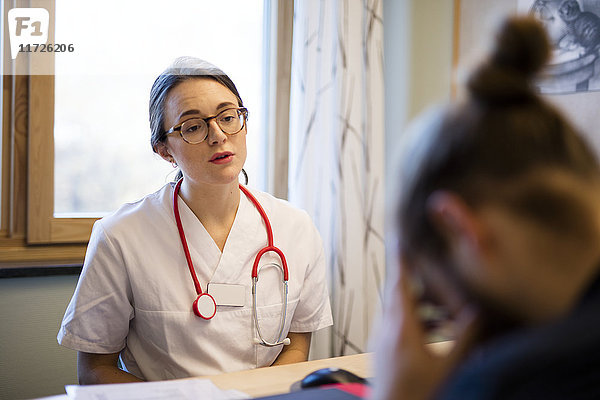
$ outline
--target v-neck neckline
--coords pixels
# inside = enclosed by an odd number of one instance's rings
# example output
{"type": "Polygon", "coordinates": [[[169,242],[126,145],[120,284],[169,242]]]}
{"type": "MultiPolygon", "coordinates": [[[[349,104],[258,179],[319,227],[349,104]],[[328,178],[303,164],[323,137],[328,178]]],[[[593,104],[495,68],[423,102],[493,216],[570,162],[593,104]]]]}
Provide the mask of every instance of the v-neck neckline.
{"type": "Polygon", "coordinates": [[[240,190],[240,200],[233,223],[227,237],[222,252],[201,222],[185,202],[179,197],[180,212],[186,238],[190,251],[194,267],[203,287],[215,279],[220,282],[221,278],[233,277],[238,269],[243,268],[243,255],[252,249],[249,238],[256,236],[261,220],[257,224],[253,217],[252,208],[253,206],[245,194],[240,190]],[[228,268],[223,268],[226,264],[228,268]]]}

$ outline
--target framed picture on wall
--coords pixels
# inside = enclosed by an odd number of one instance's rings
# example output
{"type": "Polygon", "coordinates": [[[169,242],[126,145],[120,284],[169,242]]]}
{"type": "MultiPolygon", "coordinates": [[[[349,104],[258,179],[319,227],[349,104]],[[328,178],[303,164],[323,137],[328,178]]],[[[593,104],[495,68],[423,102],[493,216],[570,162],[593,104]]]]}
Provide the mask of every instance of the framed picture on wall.
{"type": "MultiPolygon", "coordinates": [[[[586,137],[600,156],[600,117],[598,111],[600,107],[600,0],[455,0],[455,53],[454,58],[455,76],[462,77],[462,70],[467,70],[473,59],[480,59],[486,55],[484,51],[499,23],[508,16],[517,14],[530,15],[540,20],[547,30],[552,47],[552,56],[548,66],[537,84],[539,90],[547,100],[557,105],[574,123],[586,137]]],[[[460,91],[460,80],[456,86],[460,91]]]]}
{"type": "Polygon", "coordinates": [[[539,81],[538,87],[542,93],[564,94],[568,93],[594,91],[600,90],[600,0],[519,0],[518,5],[519,12],[528,13],[543,23],[549,35],[552,46],[552,58],[549,66],[546,70],[545,77],[539,81]]]}

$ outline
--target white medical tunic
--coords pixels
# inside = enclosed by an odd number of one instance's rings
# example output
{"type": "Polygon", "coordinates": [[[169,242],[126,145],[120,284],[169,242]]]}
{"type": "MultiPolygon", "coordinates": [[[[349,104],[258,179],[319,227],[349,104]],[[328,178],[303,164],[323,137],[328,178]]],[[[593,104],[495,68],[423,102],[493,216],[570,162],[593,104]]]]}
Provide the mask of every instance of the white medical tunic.
{"type": "MultiPolygon", "coordinates": [[[[190,208],[179,198],[180,214],[191,256],[198,279],[204,292],[208,283],[244,285],[245,304],[240,307],[218,305],[215,317],[208,321],[198,317],[192,312],[192,304],[197,296],[181,243],[173,213],[173,184],[167,184],[160,190],[135,203],[125,205],[113,214],[96,222],[90,240],[82,272],[74,294],[66,311],[58,336],[59,344],[78,351],[103,354],[120,352],[121,361],[127,371],[145,380],[159,380],[221,373],[271,365],[283,347],[269,348],[253,343],[257,335],[253,324],[251,286],[251,270],[257,252],[268,244],[265,224],[253,204],[241,192],[238,211],[222,253],[190,208]]],[[[307,213],[267,194],[252,190],[266,212],[272,226],[274,243],[285,254],[289,270],[289,288],[287,314],[284,332],[312,332],[333,324],[326,281],[326,262],[320,237],[307,213]]],[[[279,268],[267,265],[272,262],[281,263],[273,252],[262,257],[257,290],[258,317],[262,334],[268,342],[276,339],[281,317],[283,297],[282,275],[279,268]]]]}

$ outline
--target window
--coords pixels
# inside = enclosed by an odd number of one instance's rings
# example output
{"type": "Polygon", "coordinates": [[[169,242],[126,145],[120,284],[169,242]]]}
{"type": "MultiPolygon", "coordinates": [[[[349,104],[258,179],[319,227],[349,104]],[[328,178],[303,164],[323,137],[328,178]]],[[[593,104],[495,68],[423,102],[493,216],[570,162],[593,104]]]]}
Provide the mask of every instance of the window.
{"type": "MultiPolygon", "coordinates": [[[[147,105],[150,87],[155,78],[176,56],[189,55],[203,58],[219,66],[233,78],[250,112],[247,169],[252,186],[266,189],[269,156],[267,132],[274,126],[285,126],[285,122],[274,122],[265,118],[268,103],[274,99],[282,76],[277,70],[279,62],[263,63],[263,56],[277,54],[282,43],[270,50],[266,44],[280,33],[270,30],[269,21],[277,22],[276,2],[237,0],[218,2],[207,0],[149,1],[141,2],[113,0],[95,4],[73,0],[47,1],[31,1],[31,7],[44,7],[50,10],[50,34],[47,42],[73,44],[73,53],[20,56],[12,63],[6,61],[9,54],[7,27],[4,31],[3,69],[2,167],[0,245],[0,262],[40,260],[82,260],[91,227],[96,218],[125,202],[135,200],[155,190],[172,178],[170,165],[151,152],[147,105]],[[270,75],[277,77],[277,82],[269,86],[270,75]],[[63,244],[54,246],[38,245],[44,243],[63,244]]],[[[282,0],[285,5],[287,30],[291,32],[291,5],[282,0]]],[[[20,6],[16,0],[3,3],[5,16],[8,9],[20,6]]],[[[279,106],[271,107],[271,112],[276,114],[279,106]]]]}
{"type": "Polygon", "coordinates": [[[75,51],[71,54],[55,55],[54,168],[54,217],[90,215],[98,216],[115,209],[125,202],[136,200],[155,191],[173,178],[171,165],[152,152],[149,144],[148,103],[150,88],[156,76],[178,56],[187,55],[199,57],[215,64],[231,76],[250,111],[247,172],[263,185],[263,161],[265,152],[262,123],[262,36],[263,5],[261,0],[241,0],[217,1],[178,0],[167,3],[155,0],[140,2],[107,1],[104,7],[77,0],[62,0],[56,4],[56,43],[74,43],[75,51]],[[112,28],[107,30],[107,21],[112,28]]]}

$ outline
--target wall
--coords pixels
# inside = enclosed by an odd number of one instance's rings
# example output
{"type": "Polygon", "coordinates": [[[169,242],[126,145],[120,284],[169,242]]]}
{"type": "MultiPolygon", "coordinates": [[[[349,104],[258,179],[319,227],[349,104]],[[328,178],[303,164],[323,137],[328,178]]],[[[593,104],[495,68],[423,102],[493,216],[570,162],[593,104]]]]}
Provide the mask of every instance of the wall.
{"type": "Polygon", "coordinates": [[[409,56],[410,62],[410,69],[408,118],[411,119],[433,103],[448,100],[450,96],[452,60],[453,32],[453,14],[454,0],[413,0],[411,16],[411,47],[409,56]]]}
{"type": "MultiPolygon", "coordinates": [[[[387,188],[391,188],[396,162],[394,155],[402,132],[410,121],[430,105],[449,100],[451,91],[454,6],[454,0],[384,0],[384,45],[386,93],[385,97],[386,151],[386,174],[387,188]]],[[[386,212],[390,215],[394,200],[393,190],[386,190],[386,212]]],[[[388,254],[388,269],[393,259],[388,254]]],[[[394,228],[387,225],[386,230],[394,228]]]]}
{"type": "Polygon", "coordinates": [[[49,277],[0,279],[0,313],[1,317],[0,330],[0,399],[24,399],[48,395],[64,393],[64,385],[76,383],[76,353],[57,344],[56,337],[63,314],[75,288],[77,276],[53,276],[49,277]]]}

